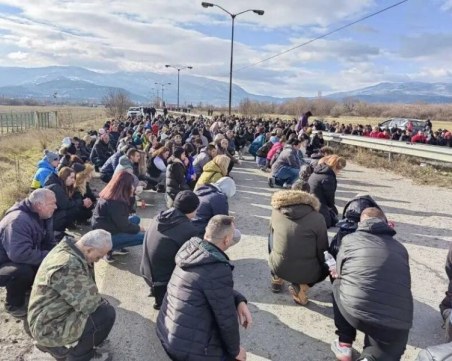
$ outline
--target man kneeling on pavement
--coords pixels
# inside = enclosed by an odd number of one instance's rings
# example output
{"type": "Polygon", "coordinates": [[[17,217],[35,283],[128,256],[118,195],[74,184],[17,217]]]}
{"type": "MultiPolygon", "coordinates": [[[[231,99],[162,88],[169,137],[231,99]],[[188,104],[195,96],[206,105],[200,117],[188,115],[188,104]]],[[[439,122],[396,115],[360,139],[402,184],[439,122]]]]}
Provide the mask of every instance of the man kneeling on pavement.
{"type": "Polygon", "coordinates": [[[28,321],[30,332],[38,349],[51,354],[55,359],[71,361],[108,360],[110,356],[106,353],[99,353],[96,349],[107,337],[115,321],[115,310],[107,301],[101,298],[95,282],[93,264],[99,260],[111,250],[112,246],[111,236],[109,232],[99,229],[87,233],[76,242],[70,237],[64,238],[47,256],[43,261],[37,272],[30,297],[28,312],[28,321]]]}
{"type": "Polygon", "coordinates": [[[182,246],[176,256],[176,267],[171,277],[161,309],[157,319],[157,334],[166,352],[173,361],[219,361],[246,360],[246,352],[240,345],[239,323],[246,328],[251,324],[252,320],[245,298],[233,288],[232,266],[228,257],[224,252],[234,244],[234,226],[233,217],[222,215],[215,215],[209,222],[206,228],[204,239],[192,238],[182,246]]]}

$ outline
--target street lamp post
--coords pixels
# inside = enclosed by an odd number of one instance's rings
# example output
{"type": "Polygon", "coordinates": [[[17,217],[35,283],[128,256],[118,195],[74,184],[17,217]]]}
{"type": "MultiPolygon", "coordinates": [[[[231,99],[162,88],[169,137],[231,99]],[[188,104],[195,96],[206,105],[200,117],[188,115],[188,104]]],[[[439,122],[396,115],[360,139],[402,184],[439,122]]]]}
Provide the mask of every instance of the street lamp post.
{"type": "Polygon", "coordinates": [[[167,85],[171,85],[171,83],[167,82],[169,83],[163,83],[155,82],[155,85],[160,85],[161,87],[161,91],[162,105],[163,107],[164,101],[164,86],[167,85]]]}
{"type": "Polygon", "coordinates": [[[247,12],[253,12],[260,16],[264,14],[264,10],[250,9],[234,14],[228,11],[222,7],[216,4],[205,2],[200,3],[204,8],[213,7],[217,7],[231,16],[232,21],[231,42],[230,66],[229,83],[229,115],[231,115],[232,99],[232,84],[233,62],[233,55],[234,35],[234,31],[235,19],[237,16],[247,12]]]}
{"type": "Polygon", "coordinates": [[[167,64],[167,65],[164,66],[167,68],[173,68],[177,70],[178,71],[177,84],[177,108],[179,111],[179,99],[180,81],[180,71],[185,69],[189,69],[190,70],[194,68],[191,66],[175,66],[167,64]]]}

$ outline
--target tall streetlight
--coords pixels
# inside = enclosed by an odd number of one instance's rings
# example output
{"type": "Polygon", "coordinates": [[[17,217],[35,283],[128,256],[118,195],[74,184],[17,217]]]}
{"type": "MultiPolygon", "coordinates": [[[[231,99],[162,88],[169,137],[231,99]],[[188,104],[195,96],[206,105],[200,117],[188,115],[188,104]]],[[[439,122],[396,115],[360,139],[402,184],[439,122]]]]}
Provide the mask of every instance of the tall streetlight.
{"type": "Polygon", "coordinates": [[[164,103],[164,86],[167,85],[171,85],[171,83],[163,83],[155,82],[155,85],[160,85],[162,90],[161,94],[162,102],[162,107],[164,103]]]}
{"type": "Polygon", "coordinates": [[[233,62],[233,53],[234,35],[234,31],[235,19],[237,16],[247,12],[253,12],[256,14],[261,16],[264,15],[264,10],[250,9],[234,14],[228,11],[222,7],[216,4],[205,2],[200,3],[204,8],[213,7],[217,7],[231,16],[232,21],[231,44],[230,68],[229,94],[229,115],[231,115],[232,97],[232,84],[233,62]]]}
{"type": "Polygon", "coordinates": [[[173,68],[177,70],[178,71],[177,84],[177,108],[179,111],[179,98],[180,80],[180,71],[185,69],[189,69],[190,70],[194,68],[191,66],[175,66],[167,64],[167,65],[164,66],[167,68],[173,68]]]}

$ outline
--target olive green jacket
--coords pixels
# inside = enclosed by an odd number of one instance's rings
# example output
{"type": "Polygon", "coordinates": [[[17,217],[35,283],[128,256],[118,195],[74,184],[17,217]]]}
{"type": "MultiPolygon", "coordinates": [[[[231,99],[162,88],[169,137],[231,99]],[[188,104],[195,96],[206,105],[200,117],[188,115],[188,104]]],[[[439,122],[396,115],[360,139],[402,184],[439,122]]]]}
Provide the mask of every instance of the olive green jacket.
{"type": "Polygon", "coordinates": [[[92,269],[81,252],[74,244],[74,240],[67,237],[62,241],[48,254],[39,267],[33,286],[30,298],[28,312],[28,322],[32,336],[38,344],[49,347],[66,346],[77,342],[81,336],[89,315],[94,312],[101,303],[101,298],[94,280],[94,274],[92,269]]]}

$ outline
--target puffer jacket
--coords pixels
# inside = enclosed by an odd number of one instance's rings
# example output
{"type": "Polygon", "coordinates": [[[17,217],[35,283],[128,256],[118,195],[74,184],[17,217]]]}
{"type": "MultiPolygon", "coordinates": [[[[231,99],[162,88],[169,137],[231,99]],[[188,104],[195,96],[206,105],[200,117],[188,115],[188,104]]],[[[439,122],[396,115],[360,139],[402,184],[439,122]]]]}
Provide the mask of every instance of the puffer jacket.
{"type": "Polygon", "coordinates": [[[273,208],[271,219],[271,226],[272,248],[269,259],[269,265],[272,272],[279,277],[292,283],[303,284],[316,283],[325,278],[327,274],[323,252],[328,249],[328,238],[326,225],[322,215],[318,211],[320,207],[319,201],[313,196],[305,192],[293,190],[274,192],[271,203],[273,208]]]}
{"type": "Polygon", "coordinates": [[[101,299],[95,282],[93,269],[88,264],[83,254],[74,244],[74,240],[70,238],[64,238],[48,255],[42,263],[36,275],[29,301],[28,314],[28,322],[33,339],[40,345],[50,347],[59,347],[71,344],[79,340],[85,327],[89,315],[94,312],[101,303],[101,299]]]}
{"type": "Polygon", "coordinates": [[[333,284],[333,291],[335,299],[342,314],[350,324],[357,328],[356,323],[362,323],[383,328],[402,330],[408,330],[412,327],[413,313],[413,299],[411,291],[411,283],[408,252],[403,245],[393,238],[396,232],[383,221],[376,218],[371,218],[359,223],[357,231],[344,237],[337,258],[337,269],[338,277],[333,284]]]}
{"type": "Polygon", "coordinates": [[[327,227],[329,228],[335,225],[335,221],[331,215],[330,210],[337,215],[338,213],[335,203],[335,194],[337,187],[337,181],[336,176],[333,170],[325,164],[315,166],[313,172],[308,179],[308,183],[310,187],[310,192],[316,196],[321,203],[320,212],[324,217],[327,227]]]}
{"type": "Polygon", "coordinates": [[[176,196],[180,191],[185,190],[191,190],[187,183],[185,177],[186,169],[183,163],[180,159],[176,158],[170,158],[169,163],[166,174],[166,192],[171,199],[174,200],[176,196]]]}
{"type": "Polygon", "coordinates": [[[210,161],[204,166],[203,171],[196,184],[196,189],[197,189],[201,186],[206,184],[215,183],[221,178],[227,175],[227,173],[223,175],[223,172],[217,164],[212,161],[210,161]]]}
{"type": "Polygon", "coordinates": [[[272,166],[272,175],[276,174],[282,167],[286,166],[288,167],[300,169],[302,163],[298,154],[298,150],[291,145],[287,143],[272,166]]]}
{"type": "Polygon", "coordinates": [[[169,281],[175,266],[175,257],[181,246],[191,238],[197,235],[197,230],[187,216],[179,210],[174,208],[169,209],[161,212],[151,222],[145,233],[143,247],[143,254],[140,271],[142,275],[149,286],[157,286],[166,285],[169,281]]]}
{"type": "Polygon", "coordinates": [[[211,218],[216,215],[229,215],[229,208],[227,196],[223,193],[213,184],[208,184],[198,188],[195,192],[199,199],[200,203],[196,211],[196,213],[192,221],[197,230],[200,237],[204,236],[206,226],[211,218]]]}
{"type": "Polygon", "coordinates": [[[105,143],[102,139],[98,139],[94,145],[90,155],[90,160],[96,167],[101,168],[105,163],[108,159],[108,158],[114,154],[114,150],[111,147],[109,143],[105,143]]]}
{"type": "Polygon", "coordinates": [[[198,238],[192,238],[182,246],[176,256],[176,267],[168,285],[167,292],[157,319],[156,332],[164,348],[173,360],[188,361],[216,361],[220,360],[233,361],[240,351],[240,335],[236,309],[238,304],[247,301],[241,294],[233,290],[232,266],[227,255],[214,245],[198,238]]]}
{"type": "Polygon", "coordinates": [[[36,189],[44,187],[46,179],[53,173],[53,174],[57,174],[57,169],[52,166],[47,160],[44,159],[39,161],[37,165],[38,169],[33,178],[31,186],[32,189],[36,189]]]}

